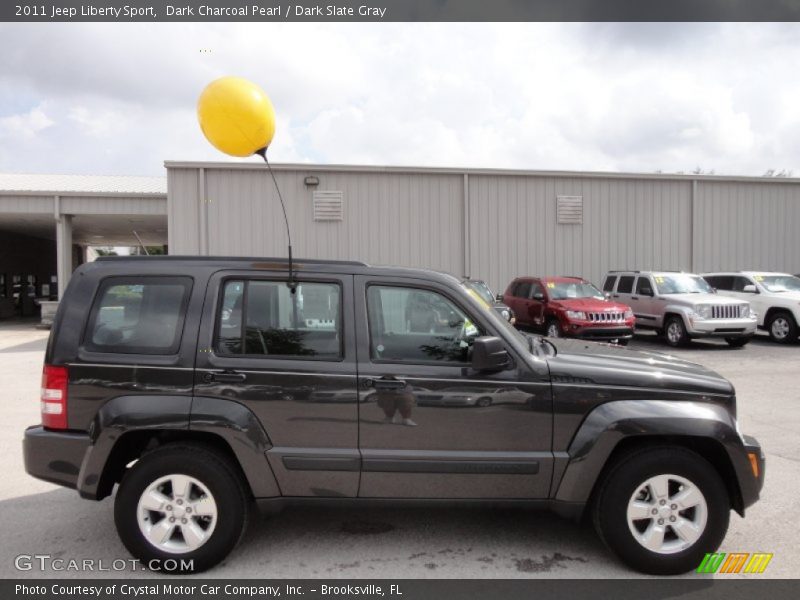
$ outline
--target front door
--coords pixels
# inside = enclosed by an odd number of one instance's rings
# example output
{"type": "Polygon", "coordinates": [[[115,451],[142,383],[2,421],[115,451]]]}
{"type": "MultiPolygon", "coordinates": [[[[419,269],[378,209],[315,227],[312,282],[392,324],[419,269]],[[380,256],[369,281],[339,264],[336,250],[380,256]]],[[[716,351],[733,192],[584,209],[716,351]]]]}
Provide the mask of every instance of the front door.
{"type": "Polygon", "coordinates": [[[657,309],[655,305],[653,283],[648,275],[638,275],[635,286],[635,292],[631,299],[635,304],[635,308],[632,306],[637,323],[641,326],[647,326],[654,327],[656,324],[657,309]]]}
{"type": "Polygon", "coordinates": [[[357,493],[360,462],[358,452],[358,418],[355,337],[352,314],[353,277],[349,275],[302,275],[294,294],[287,285],[285,272],[230,272],[216,274],[210,281],[196,362],[194,393],[196,407],[211,402],[228,401],[244,405],[253,413],[265,430],[271,444],[264,465],[266,472],[272,469],[283,496],[353,497],[357,493]]]}
{"type": "Polygon", "coordinates": [[[362,471],[359,497],[439,498],[544,498],[548,495],[552,470],[551,433],[551,396],[546,364],[537,371],[517,356],[508,370],[492,373],[475,372],[469,365],[470,345],[476,336],[499,334],[481,309],[465,309],[463,301],[451,290],[410,279],[356,276],[356,324],[359,360],[359,418],[362,471]]]}

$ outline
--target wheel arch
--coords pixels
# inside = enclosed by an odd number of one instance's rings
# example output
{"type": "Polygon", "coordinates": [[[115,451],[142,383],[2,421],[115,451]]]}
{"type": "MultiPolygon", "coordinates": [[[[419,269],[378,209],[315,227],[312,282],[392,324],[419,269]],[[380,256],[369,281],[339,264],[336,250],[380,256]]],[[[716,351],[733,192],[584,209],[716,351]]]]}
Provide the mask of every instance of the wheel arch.
{"type": "Polygon", "coordinates": [[[555,481],[552,497],[556,502],[581,507],[580,513],[591,503],[600,484],[611,468],[631,452],[641,448],[671,445],[693,450],[708,460],[721,476],[728,491],[732,506],[739,514],[743,514],[753,490],[742,490],[748,462],[743,443],[727,410],[722,406],[705,402],[683,401],[631,400],[606,403],[593,410],[581,426],[569,446],[567,463],[559,480],[555,481]]]}

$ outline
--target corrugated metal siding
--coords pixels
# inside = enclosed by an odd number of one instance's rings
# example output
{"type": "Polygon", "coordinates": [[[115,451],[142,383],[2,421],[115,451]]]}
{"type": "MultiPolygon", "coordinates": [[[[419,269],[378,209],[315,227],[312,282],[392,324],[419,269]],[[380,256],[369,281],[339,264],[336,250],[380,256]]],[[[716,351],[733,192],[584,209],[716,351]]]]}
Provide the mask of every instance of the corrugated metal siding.
{"type": "MultiPolygon", "coordinates": [[[[439,269],[459,274],[463,272],[463,179],[458,176],[388,174],[322,174],[317,188],[307,188],[303,182],[306,172],[275,171],[284,198],[292,233],[295,256],[368,261],[377,264],[392,264],[439,269]],[[347,208],[342,222],[314,222],[312,193],[321,190],[342,190],[347,208]]],[[[214,169],[206,171],[208,206],[208,254],[285,256],[287,249],[285,228],[278,199],[268,171],[214,169]]],[[[192,252],[191,228],[187,227],[176,233],[172,231],[172,221],[192,204],[188,199],[196,188],[189,178],[170,177],[170,248],[173,253],[192,252]],[[173,184],[186,189],[174,189],[173,184]]]]}
{"type": "MultiPolygon", "coordinates": [[[[604,272],[614,269],[710,270],[755,268],[800,271],[800,237],[794,233],[800,223],[800,185],[792,183],[699,180],[696,200],[692,201],[692,179],[668,177],[664,179],[481,173],[469,173],[468,228],[464,227],[464,174],[317,170],[277,169],[275,173],[285,199],[297,256],[361,260],[376,264],[393,264],[437,269],[465,275],[465,235],[469,242],[468,255],[469,275],[486,279],[495,290],[503,291],[510,280],[519,275],[580,275],[601,285],[604,272]],[[343,222],[314,222],[312,195],[313,191],[342,190],[346,208],[343,222]],[[557,225],[556,202],[559,195],[583,196],[583,225],[557,225]],[[320,177],[320,185],[308,189],[302,181],[309,173],[320,177]]],[[[286,255],[286,236],[280,208],[267,170],[215,167],[206,169],[208,253],[228,255],[286,255]]],[[[170,167],[169,172],[169,231],[171,253],[200,253],[203,221],[199,215],[198,167],[170,167]]]]}
{"type": "Polygon", "coordinates": [[[768,270],[796,272],[800,271],[800,186],[788,183],[757,184],[753,183],[704,182],[699,182],[695,207],[695,268],[699,271],[730,270],[768,270]]]}
{"type": "Polygon", "coordinates": [[[471,176],[469,180],[470,198],[470,267],[472,277],[485,277],[494,289],[502,291],[514,277],[525,275],[580,275],[598,284],[607,270],[630,268],[689,269],[691,262],[690,248],[691,232],[691,182],[537,177],[471,176]],[[584,225],[557,225],[556,202],[559,195],[584,196],[584,225]]]}
{"type": "Polygon", "coordinates": [[[168,169],[168,242],[171,254],[198,254],[200,249],[199,209],[201,202],[198,185],[199,169],[168,169]]]}
{"type": "Polygon", "coordinates": [[[53,196],[34,196],[24,195],[19,196],[2,194],[0,197],[0,212],[5,213],[14,213],[27,214],[42,213],[53,214],[53,196]]]}
{"type": "Polygon", "coordinates": [[[91,197],[67,196],[60,199],[62,213],[69,214],[113,214],[136,215],[167,215],[167,198],[107,197],[91,197]]]}

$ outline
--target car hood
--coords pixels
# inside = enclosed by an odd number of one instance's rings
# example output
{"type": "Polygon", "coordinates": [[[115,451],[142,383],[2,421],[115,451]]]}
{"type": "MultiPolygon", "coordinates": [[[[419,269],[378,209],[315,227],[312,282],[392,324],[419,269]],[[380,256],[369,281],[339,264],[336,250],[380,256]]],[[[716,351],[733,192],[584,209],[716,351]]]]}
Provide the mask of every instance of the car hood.
{"type": "Polygon", "coordinates": [[[701,396],[709,394],[732,397],[735,390],[729,381],[717,373],[700,365],[660,352],[631,350],[615,345],[564,339],[549,339],[556,348],[556,355],[548,359],[553,384],[564,383],[631,388],[695,393],[701,396]]]}
{"type": "Polygon", "coordinates": [[[550,306],[557,307],[562,307],[567,310],[596,312],[613,311],[625,312],[629,307],[624,304],[616,302],[594,298],[569,298],[571,299],[553,300],[550,306]]]}
{"type": "Polygon", "coordinates": [[[740,305],[748,302],[745,300],[724,296],[719,294],[697,293],[689,293],[687,294],[666,294],[662,296],[669,303],[681,303],[689,305],[698,305],[702,304],[717,305],[740,305]]]}

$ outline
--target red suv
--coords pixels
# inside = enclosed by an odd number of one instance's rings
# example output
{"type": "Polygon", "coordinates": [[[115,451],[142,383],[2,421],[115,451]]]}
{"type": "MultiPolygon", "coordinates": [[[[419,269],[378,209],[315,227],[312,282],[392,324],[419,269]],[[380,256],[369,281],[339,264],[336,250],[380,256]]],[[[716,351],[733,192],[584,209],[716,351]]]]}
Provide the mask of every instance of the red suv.
{"type": "Polygon", "coordinates": [[[632,338],[635,320],[630,306],[608,300],[600,290],[590,283],[578,277],[520,277],[511,282],[503,296],[503,301],[515,312],[518,326],[529,327],[542,330],[548,337],[575,337],[587,339],[614,340],[624,345],[632,338]]]}

